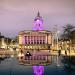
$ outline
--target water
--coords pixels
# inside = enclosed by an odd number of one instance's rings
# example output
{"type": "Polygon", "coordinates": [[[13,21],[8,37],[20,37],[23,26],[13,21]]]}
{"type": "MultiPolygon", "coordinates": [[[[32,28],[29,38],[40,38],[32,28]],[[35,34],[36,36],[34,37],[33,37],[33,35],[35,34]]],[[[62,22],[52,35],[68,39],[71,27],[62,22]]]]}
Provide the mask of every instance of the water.
{"type": "MultiPolygon", "coordinates": [[[[28,66],[20,65],[18,61],[18,60],[15,59],[17,58],[8,58],[10,59],[6,59],[2,61],[1,60],[0,67],[0,75],[34,75],[33,71],[33,67],[32,66],[28,66]]],[[[59,61],[60,66],[56,66],[56,62],[52,63],[52,64],[48,66],[44,66],[44,75],[75,75],[75,69],[72,69],[64,67],[64,64],[61,64],[59,61]]],[[[55,60],[54,59],[54,61],[55,61],[55,60]]]]}

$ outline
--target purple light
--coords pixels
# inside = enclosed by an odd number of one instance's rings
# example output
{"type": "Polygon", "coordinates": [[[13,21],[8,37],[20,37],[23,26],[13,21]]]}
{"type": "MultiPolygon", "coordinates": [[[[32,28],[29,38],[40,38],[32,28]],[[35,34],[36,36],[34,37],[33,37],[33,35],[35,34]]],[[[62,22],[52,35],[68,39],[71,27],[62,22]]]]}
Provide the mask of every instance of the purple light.
{"type": "Polygon", "coordinates": [[[40,12],[38,16],[38,13],[36,18],[35,16],[34,23],[34,29],[32,30],[43,30],[43,20],[41,16],[40,17],[40,12]]]}
{"type": "Polygon", "coordinates": [[[44,66],[33,66],[34,75],[43,75],[44,73],[44,66]]]}

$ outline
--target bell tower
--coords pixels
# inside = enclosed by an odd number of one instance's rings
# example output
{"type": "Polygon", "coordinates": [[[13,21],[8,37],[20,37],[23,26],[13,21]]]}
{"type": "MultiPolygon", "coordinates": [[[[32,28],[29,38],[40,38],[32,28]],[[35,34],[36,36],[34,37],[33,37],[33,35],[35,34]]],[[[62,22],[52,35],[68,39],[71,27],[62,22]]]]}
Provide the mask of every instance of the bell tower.
{"type": "Polygon", "coordinates": [[[32,30],[43,30],[43,21],[42,17],[41,17],[39,12],[38,11],[37,15],[34,20],[34,29],[32,30]]]}

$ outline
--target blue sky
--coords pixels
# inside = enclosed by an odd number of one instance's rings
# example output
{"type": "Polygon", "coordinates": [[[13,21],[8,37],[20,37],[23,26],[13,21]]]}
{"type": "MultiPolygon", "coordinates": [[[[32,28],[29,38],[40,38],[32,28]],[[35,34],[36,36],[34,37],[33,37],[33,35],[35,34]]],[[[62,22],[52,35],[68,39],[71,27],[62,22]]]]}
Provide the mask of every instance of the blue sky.
{"type": "Polygon", "coordinates": [[[71,24],[75,25],[75,0],[0,0],[0,31],[2,34],[3,35],[10,37],[14,37],[18,35],[18,33],[22,30],[31,30],[33,27],[33,21],[35,17],[36,16],[38,11],[39,11],[44,20],[44,28],[47,30],[52,30],[54,26],[54,25],[58,25],[58,29],[61,31],[63,26],[67,24],[71,24]]]}

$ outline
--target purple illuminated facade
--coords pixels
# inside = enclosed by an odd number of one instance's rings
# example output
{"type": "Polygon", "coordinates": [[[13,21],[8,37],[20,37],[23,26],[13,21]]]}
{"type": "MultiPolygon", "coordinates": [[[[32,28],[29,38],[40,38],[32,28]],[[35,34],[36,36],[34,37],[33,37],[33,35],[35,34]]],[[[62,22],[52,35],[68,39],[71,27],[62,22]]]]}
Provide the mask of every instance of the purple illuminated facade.
{"type": "Polygon", "coordinates": [[[34,22],[34,26],[33,30],[43,30],[43,21],[42,16],[41,18],[39,11],[37,14],[37,17],[35,17],[34,22]]]}
{"type": "MultiPolygon", "coordinates": [[[[39,11],[36,18],[35,16],[34,23],[34,29],[32,30],[43,30],[43,21],[42,16],[41,18],[39,11]]],[[[35,66],[37,65],[33,66],[34,75],[43,75],[44,73],[44,66],[35,66]]],[[[37,37],[37,39],[38,39],[38,38],[37,37]]]]}
{"type": "Polygon", "coordinates": [[[23,57],[22,59],[20,55],[19,60],[19,61],[24,64],[26,65],[27,63],[27,66],[29,62],[29,65],[33,65],[34,75],[44,75],[44,66],[45,64],[49,64],[51,61],[50,56],[49,58],[49,53],[52,43],[52,33],[49,31],[43,29],[44,25],[43,27],[43,21],[42,17],[41,17],[39,12],[38,11],[37,15],[34,20],[34,24],[33,28],[34,26],[33,30],[25,30],[20,32],[19,35],[19,44],[20,52],[23,52],[22,58],[23,57]],[[25,55],[29,54],[26,52],[29,52],[31,56],[29,56],[31,57],[27,59],[27,56],[25,55]]]}

